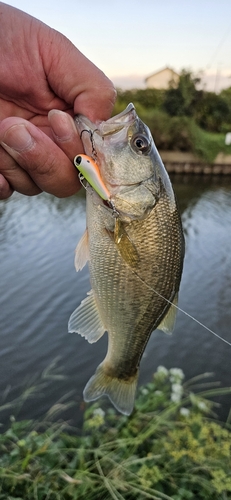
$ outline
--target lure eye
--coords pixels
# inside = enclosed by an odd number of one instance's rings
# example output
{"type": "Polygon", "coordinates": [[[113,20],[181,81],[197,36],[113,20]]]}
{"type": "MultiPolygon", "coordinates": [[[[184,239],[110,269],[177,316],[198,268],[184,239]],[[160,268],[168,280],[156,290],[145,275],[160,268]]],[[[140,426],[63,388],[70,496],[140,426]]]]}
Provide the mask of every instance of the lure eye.
{"type": "Polygon", "coordinates": [[[86,155],[79,155],[74,158],[74,164],[77,168],[82,165],[81,164],[85,162],[86,163],[90,164],[91,162],[89,158],[88,160],[86,155]]]}
{"type": "Polygon", "coordinates": [[[133,136],[131,140],[131,145],[132,149],[136,152],[139,152],[143,154],[147,153],[150,149],[150,142],[147,138],[147,137],[141,134],[137,134],[133,136]]]}

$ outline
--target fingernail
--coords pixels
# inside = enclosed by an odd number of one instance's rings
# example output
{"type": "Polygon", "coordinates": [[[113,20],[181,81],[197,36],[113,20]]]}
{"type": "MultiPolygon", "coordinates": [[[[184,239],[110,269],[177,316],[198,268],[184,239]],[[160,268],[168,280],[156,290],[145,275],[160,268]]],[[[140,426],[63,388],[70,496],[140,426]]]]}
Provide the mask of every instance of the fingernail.
{"type": "Polygon", "coordinates": [[[74,123],[72,118],[66,113],[59,110],[51,110],[48,115],[50,124],[52,128],[54,134],[58,140],[62,141],[66,141],[73,138],[73,132],[76,136],[77,132],[77,131],[74,123]]]}
{"type": "Polygon", "coordinates": [[[22,152],[31,149],[34,143],[34,140],[30,134],[25,126],[26,125],[20,124],[22,125],[14,125],[7,130],[3,137],[3,141],[2,139],[1,144],[4,148],[4,145],[18,152],[22,152]]]}

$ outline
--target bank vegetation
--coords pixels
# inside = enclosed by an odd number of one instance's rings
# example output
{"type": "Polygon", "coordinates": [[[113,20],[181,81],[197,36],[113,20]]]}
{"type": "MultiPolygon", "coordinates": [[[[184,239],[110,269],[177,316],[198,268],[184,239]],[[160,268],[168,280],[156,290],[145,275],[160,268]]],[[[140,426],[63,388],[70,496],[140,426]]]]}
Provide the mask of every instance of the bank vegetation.
{"type": "Polygon", "coordinates": [[[141,119],[149,126],[155,141],[158,150],[191,152],[198,156],[204,161],[212,163],[216,157],[218,153],[231,154],[231,145],[226,145],[225,140],[226,134],[231,132],[231,87],[220,92],[220,94],[213,93],[200,88],[201,83],[199,78],[194,78],[191,72],[183,70],[180,76],[177,87],[172,85],[169,89],[165,90],[151,89],[136,89],[123,91],[118,88],[118,97],[113,114],[116,114],[123,110],[129,102],[133,102],[141,119]]]}
{"type": "Polygon", "coordinates": [[[142,500],[146,499],[161,500],[224,500],[231,499],[231,431],[229,423],[219,423],[216,417],[218,403],[213,400],[231,392],[230,388],[223,389],[211,381],[209,374],[198,376],[190,381],[184,381],[184,375],[180,369],[159,367],[150,382],[139,389],[134,412],[129,418],[118,414],[107,401],[103,400],[85,409],[83,429],[79,432],[63,421],[58,414],[66,411],[67,403],[60,401],[39,421],[21,420],[14,416],[17,406],[29,396],[37,400],[41,387],[44,392],[44,380],[36,387],[27,389],[27,394],[15,402],[3,404],[2,411],[11,410],[11,416],[7,425],[0,436],[0,500],[7,500],[142,500]]]}

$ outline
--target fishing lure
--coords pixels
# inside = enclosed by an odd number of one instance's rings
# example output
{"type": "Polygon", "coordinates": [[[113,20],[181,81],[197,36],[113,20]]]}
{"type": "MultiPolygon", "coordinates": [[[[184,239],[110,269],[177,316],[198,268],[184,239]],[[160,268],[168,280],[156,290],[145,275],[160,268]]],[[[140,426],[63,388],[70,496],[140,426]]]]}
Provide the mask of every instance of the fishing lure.
{"type": "Polygon", "coordinates": [[[86,155],[82,154],[78,155],[74,158],[74,165],[93,188],[99,195],[102,199],[106,201],[111,202],[110,197],[111,199],[110,193],[103,182],[101,178],[100,173],[98,166],[94,160],[90,157],[86,155]]]}

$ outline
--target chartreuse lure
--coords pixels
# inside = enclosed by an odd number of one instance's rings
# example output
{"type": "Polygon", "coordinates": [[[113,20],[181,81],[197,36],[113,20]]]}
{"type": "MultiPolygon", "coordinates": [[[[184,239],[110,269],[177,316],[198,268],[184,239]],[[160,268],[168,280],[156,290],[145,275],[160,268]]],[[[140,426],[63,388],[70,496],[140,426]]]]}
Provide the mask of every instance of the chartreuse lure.
{"type": "Polygon", "coordinates": [[[74,164],[79,171],[87,181],[103,200],[110,201],[110,194],[108,190],[103,182],[101,178],[100,173],[98,166],[92,158],[86,155],[82,154],[78,155],[74,158],[74,164]]]}

